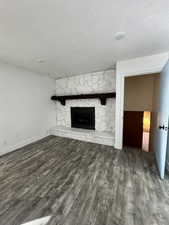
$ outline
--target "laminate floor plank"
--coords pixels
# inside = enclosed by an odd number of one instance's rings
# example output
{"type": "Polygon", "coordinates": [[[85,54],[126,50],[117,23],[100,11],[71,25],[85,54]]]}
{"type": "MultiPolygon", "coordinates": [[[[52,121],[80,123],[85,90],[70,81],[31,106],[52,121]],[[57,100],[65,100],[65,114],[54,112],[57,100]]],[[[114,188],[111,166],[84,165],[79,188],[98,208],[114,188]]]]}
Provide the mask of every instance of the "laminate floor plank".
{"type": "Polygon", "coordinates": [[[42,217],[50,215],[52,216],[47,225],[169,225],[169,180],[160,180],[155,163],[154,155],[151,153],[146,153],[133,149],[128,148],[121,151],[113,149],[112,147],[79,141],[60,137],[50,136],[1,157],[0,158],[0,225],[18,225],[42,217]]]}

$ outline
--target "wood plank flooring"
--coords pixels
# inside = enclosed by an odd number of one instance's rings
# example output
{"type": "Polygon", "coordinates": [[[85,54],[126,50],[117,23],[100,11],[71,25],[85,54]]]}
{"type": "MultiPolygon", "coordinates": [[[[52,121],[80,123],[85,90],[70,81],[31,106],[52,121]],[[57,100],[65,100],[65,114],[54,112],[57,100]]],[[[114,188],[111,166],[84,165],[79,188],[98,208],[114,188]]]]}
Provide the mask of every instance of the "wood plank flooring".
{"type": "Polygon", "coordinates": [[[46,138],[0,158],[0,225],[16,225],[42,217],[52,215],[48,225],[169,225],[169,180],[161,181],[158,175],[153,155],[129,149],[125,151],[119,151],[107,146],[100,145],[73,140],[59,137],[50,136],[46,138]]]}

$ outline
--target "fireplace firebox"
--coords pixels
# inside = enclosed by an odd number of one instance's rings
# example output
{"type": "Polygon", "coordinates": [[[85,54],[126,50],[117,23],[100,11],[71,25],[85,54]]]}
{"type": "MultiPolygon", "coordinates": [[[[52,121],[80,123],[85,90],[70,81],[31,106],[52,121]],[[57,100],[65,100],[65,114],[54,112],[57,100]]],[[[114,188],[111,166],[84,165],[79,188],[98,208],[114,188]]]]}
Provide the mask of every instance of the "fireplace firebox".
{"type": "Polygon", "coordinates": [[[93,107],[71,107],[71,127],[74,128],[81,128],[86,129],[95,130],[95,108],[93,107]]]}

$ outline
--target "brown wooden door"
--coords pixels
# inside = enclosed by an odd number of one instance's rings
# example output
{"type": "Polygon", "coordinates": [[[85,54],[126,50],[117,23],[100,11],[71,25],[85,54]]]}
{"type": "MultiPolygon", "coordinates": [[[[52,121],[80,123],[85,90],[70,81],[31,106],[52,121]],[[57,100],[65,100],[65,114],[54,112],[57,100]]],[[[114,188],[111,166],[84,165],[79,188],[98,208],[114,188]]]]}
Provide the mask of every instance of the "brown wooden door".
{"type": "Polygon", "coordinates": [[[140,148],[142,148],[143,129],[143,118],[144,112],[132,111],[124,111],[124,119],[123,136],[123,145],[126,146],[140,148]]]}

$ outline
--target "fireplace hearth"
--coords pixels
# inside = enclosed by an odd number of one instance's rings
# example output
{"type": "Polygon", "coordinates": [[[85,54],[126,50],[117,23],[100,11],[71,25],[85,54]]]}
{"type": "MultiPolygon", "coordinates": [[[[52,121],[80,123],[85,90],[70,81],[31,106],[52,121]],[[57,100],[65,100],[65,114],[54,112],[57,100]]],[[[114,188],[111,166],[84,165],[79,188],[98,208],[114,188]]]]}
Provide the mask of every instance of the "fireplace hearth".
{"type": "Polygon", "coordinates": [[[71,107],[71,127],[74,128],[79,128],[86,129],[95,130],[95,107],[71,107]]]}

